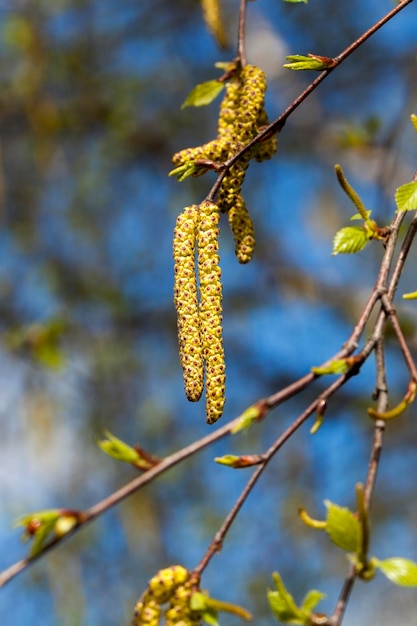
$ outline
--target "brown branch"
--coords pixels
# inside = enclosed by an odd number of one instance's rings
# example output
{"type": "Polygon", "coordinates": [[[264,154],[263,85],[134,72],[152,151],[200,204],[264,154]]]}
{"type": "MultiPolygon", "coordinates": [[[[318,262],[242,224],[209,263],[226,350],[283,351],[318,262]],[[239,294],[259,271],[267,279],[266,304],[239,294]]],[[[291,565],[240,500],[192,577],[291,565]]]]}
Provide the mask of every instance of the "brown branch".
{"type": "Polygon", "coordinates": [[[244,67],[246,64],[245,37],[246,17],[246,6],[247,0],[240,0],[239,24],[238,29],[238,38],[237,55],[240,61],[241,66],[244,67]]]}
{"type": "MultiPolygon", "coordinates": [[[[382,308],[375,324],[373,334],[364,350],[365,355],[372,348],[375,352],[377,373],[376,374],[376,398],[378,402],[377,413],[384,413],[388,405],[388,396],[383,336],[387,317],[390,316],[401,349],[412,376],[415,374],[415,365],[408,348],[392,303],[404,265],[417,230],[417,215],[413,220],[406,234],[396,261],[387,291],[380,296],[382,308]]],[[[383,444],[385,429],[385,420],[376,420],[370,457],[365,485],[365,503],[367,510],[369,510],[375,486],[383,444]]],[[[354,565],[350,565],[335,609],[328,621],[329,626],[340,626],[352,590],[356,579],[356,569],[354,565]]],[[[405,215],[401,213],[396,215],[391,226],[391,233],[389,243],[389,247],[383,261],[376,287],[383,289],[388,279],[389,271],[393,256],[394,249],[400,226],[405,215]]]]}
{"type": "Polygon", "coordinates": [[[284,432],[270,447],[266,452],[261,455],[258,467],[255,469],[239,497],[217,532],[200,562],[193,571],[196,576],[200,577],[202,573],[209,563],[212,557],[221,550],[226,535],[247,498],[269,462],[278,451],[284,444],[299,428],[303,424],[317,411],[319,407],[347,382],[354,374],[353,370],[342,375],[314,400],[304,411],[284,432]]]}

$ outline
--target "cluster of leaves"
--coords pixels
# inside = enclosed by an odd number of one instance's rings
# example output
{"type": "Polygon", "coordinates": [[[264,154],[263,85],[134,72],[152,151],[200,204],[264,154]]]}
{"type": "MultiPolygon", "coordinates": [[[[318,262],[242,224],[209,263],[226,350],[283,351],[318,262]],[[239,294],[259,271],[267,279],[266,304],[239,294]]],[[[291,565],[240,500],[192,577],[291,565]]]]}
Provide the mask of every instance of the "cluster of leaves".
{"type": "MultiPolygon", "coordinates": [[[[333,544],[347,552],[349,561],[354,565],[357,577],[366,582],[374,578],[377,570],[384,574],[394,584],[405,587],[417,587],[417,563],[405,558],[396,557],[380,560],[374,556],[368,557],[369,535],[369,525],[368,512],[364,506],[363,489],[361,485],[357,485],[357,496],[358,512],[354,513],[346,507],[341,507],[326,499],[325,504],[327,511],[326,519],[322,521],[311,519],[304,509],[300,509],[300,518],[311,528],[325,531],[333,544]]],[[[271,609],[276,618],[282,623],[297,624],[305,626],[322,623],[325,616],[313,612],[316,606],[326,595],[314,589],[307,593],[300,606],[295,603],[294,599],[285,586],[279,574],[273,573],[273,579],[277,588],[268,592],[268,598],[271,609]]]]}

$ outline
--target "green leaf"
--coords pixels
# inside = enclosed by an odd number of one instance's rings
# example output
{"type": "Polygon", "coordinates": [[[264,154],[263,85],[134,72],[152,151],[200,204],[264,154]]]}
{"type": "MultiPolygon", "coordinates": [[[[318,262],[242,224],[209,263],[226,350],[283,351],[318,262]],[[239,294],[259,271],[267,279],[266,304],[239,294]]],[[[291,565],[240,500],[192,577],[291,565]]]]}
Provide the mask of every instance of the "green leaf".
{"type": "Polygon", "coordinates": [[[97,444],[103,452],[115,459],[127,463],[136,463],[141,460],[140,454],[135,449],[113,435],[109,432],[105,430],[105,439],[98,441],[97,444]]]}
{"type": "Polygon", "coordinates": [[[255,404],[249,407],[240,415],[236,424],[231,431],[232,434],[235,434],[240,431],[248,428],[256,421],[260,420],[263,416],[265,412],[262,412],[260,407],[255,404]]]}
{"type": "Polygon", "coordinates": [[[32,539],[32,543],[30,552],[30,556],[34,556],[41,552],[44,544],[48,536],[53,532],[54,532],[56,523],[61,515],[61,512],[57,509],[51,509],[31,513],[21,517],[14,524],[15,527],[20,526],[25,526],[25,531],[22,537],[22,541],[27,541],[28,539],[32,539]]]}
{"type": "Polygon", "coordinates": [[[224,87],[224,83],[220,82],[217,80],[212,80],[196,85],[187,97],[180,109],[182,109],[188,106],[193,106],[198,107],[210,104],[220,93],[224,87]]]}
{"type": "Polygon", "coordinates": [[[411,116],[411,121],[413,125],[414,129],[416,132],[417,134],[417,115],[413,114],[411,116]]]}
{"type": "Polygon", "coordinates": [[[410,182],[401,186],[396,190],[395,199],[397,206],[397,212],[417,210],[417,182],[410,182]]]}
{"type": "Polygon", "coordinates": [[[190,161],[175,168],[169,172],[168,176],[176,176],[178,182],[182,182],[184,180],[188,177],[195,174],[198,169],[192,161],[190,161]]]}
{"type": "Polygon", "coordinates": [[[327,366],[319,367],[321,366],[311,368],[312,372],[319,375],[342,374],[346,373],[349,370],[350,366],[346,359],[336,359],[332,361],[327,366]]]}
{"type": "Polygon", "coordinates": [[[268,591],[267,597],[272,611],[274,615],[279,621],[296,624],[303,624],[304,620],[299,609],[296,604],[291,594],[287,591],[281,578],[277,572],[273,572],[273,577],[277,590],[275,591],[268,591]]]}
{"type": "Polygon", "coordinates": [[[379,568],[382,573],[393,583],[401,586],[416,587],[417,585],[417,563],[405,558],[394,557],[381,561],[374,558],[373,561],[375,566],[379,568]]]}
{"type": "Polygon", "coordinates": [[[321,71],[333,65],[334,60],[326,57],[321,57],[313,55],[290,55],[285,58],[289,62],[283,65],[284,68],[294,70],[310,70],[321,71]]]}
{"type": "Polygon", "coordinates": [[[350,254],[359,252],[364,248],[368,241],[367,233],[363,227],[344,227],[337,232],[334,237],[332,255],[343,254],[350,254]]]}
{"type": "Polygon", "coordinates": [[[314,609],[319,602],[327,596],[323,593],[317,590],[310,590],[306,595],[302,602],[301,609],[303,615],[307,618],[314,609]]]}
{"type": "Polygon", "coordinates": [[[326,499],[325,504],[327,508],[326,531],[333,543],[342,549],[351,552],[357,552],[360,545],[361,537],[361,529],[359,521],[349,509],[337,505],[326,499]]]}
{"type": "Polygon", "coordinates": [[[308,1],[308,0],[284,0],[284,2],[291,3],[306,3],[307,5],[308,1]]]}

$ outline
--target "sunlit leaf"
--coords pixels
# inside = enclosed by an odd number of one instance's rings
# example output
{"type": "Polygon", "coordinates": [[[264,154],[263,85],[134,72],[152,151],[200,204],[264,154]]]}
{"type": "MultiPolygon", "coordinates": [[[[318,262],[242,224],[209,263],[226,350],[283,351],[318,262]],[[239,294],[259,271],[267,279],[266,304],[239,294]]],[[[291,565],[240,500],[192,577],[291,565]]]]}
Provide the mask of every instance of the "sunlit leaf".
{"type": "Polygon", "coordinates": [[[343,254],[350,254],[359,252],[364,248],[368,241],[367,233],[363,227],[355,227],[345,227],[341,229],[335,234],[333,242],[333,248],[332,255],[343,254]]]}
{"type": "Polygon", "coordinates": [[[99,440],[97,444],[103,452],[115,459],[127,463],[137,463],[140,459],[140,455],[135,449],[113,435],[109,432],[105,430],[105,439],[99,440]]]}
{"type": "Polygon", "coordinates": [[[326,597],[327,595],[317,590],[310,590],[306,595],[304,599],[300,608],[302,612],[306,617],[314,610],[316,606],[320,601],[326,597]]]}
{"type": "Polygon", "coordinates": [[[417,563],[405,558],[394,557],[381,561],[377,559],[373,559],[375,566],[392,582],[398,585],[413,587],[417,586],[417,563]]]}
{"type": "Polygon", "coordinates": [[[402,298],[408,300],[417,299],[417,290],[416,292],[406,293],[408,294],[403,294],[402,298]]]}
{"type": "Polygon", "coordinates": [[[321,375],[342,374],[346,373],[349,369],[350,365],[346,359],[335,359],[325,366],[312,367],[311,371],[316,374],[321,375]]]}
{"type": "Polygon", "coordinates": [[[187,97],[181,107],[182,109],[188,106],[193,106],[198,107],[210,104],[220,93],[224,87],[224,83],[215,80],[211,80],[206,82],[196,85],[187,97]]]}
{"type": "Polygon", "coordinates": [[[308,0],[283,0],[284,2],[291,3],[308,3],[308,0]]]}
{"type": "Polygon", "coordinates": [[[327,508],[326,531],[335,545],[349,552],[356,552],[360,544],[361,532],[360,522],[348,508],[340,507],[326,499],[325,504],[327,508]]]}
{"type": "Polygon", "coordinates": [[[417,210],[417,182],[410,182],[401,186],[396,190],[395,199],[397,206],[397,212],[417,210]]]}
{"type": "Polygon", "coordinates": [[[48,536],[54,532],[56,523],[61,515],[60,509],[52,509],[48,510],[43,510],[31,513],[21,517],[14,524],[15,527],[20,526],[25,526],[25,531],[22,536],[22,541],[32,540],[30,555],[34,556],[41,552],[48,536]]]}
{"type": "Polygon", "coordinates": [[[330,58],[317,56],[312,54],[307,56],[303,55],[290,55],[286,57],[287,62],[283,67],[287,69],[296,70],[311,70],[320,71],[325,69],[333,65],[334,61],[330,58]]]}
{"type": "Polygon", "coordinates": [[[269,590],[267,596],[272,611],[274,615],[279,621],[296,624],[302,624],[304,620],[296,604],[292,595],[287,590],[281,578],[277,572],[273,572],[273,577],[277,590],[273,591],[269,590]]]}
{"type": "Polygon", "coordinates": [[[260,420],[264,414],[259,406],[255,404],[247,408],[240,416],[236,424],[231,431],[232,434],[235,434],[240,431],[248,428],[256,421],[260,420]]]}
{"type": "Polygon", "coordinates": [[[415,131],[417,132],[417,115],[413,114],[411,116],[411,121],[413,125],[415,131]]]}

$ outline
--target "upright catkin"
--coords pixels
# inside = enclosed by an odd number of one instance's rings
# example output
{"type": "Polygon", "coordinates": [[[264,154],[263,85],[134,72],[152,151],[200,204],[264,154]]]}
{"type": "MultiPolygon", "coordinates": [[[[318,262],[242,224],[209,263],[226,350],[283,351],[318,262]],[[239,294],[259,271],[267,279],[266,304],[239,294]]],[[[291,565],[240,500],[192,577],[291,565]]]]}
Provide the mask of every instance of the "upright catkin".
{"type": "Polygon", "coordinates": [[[198,258],[198,271],[200,291],[200,320],[202,345],[206,374],[206,421],[210,424],[214,423],[222,416],[225,400],[225,362],[222,329],[222,289],[218,250],[219,224],[219,209],[217,205],[205,200],[199,207],[199,219],[197,240],[198,258]]]}
{"type": "Polygon", "coordinates": [[[183,371],[183,377],[186,396],[189,400],[194,402],[200,399],[204,384],[204,367],[199,314],[198,297],[195,266],[195,254],[198,214],[198,205],[187,206],[178,217],[174,231],[173,247],[174,265],[174,301],[177,313],[177,322],[179,345],[180,361],[183,371]]]}

